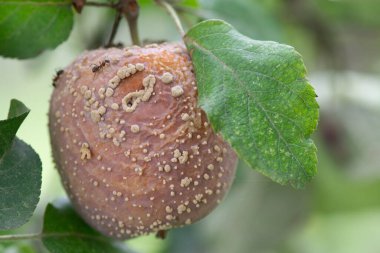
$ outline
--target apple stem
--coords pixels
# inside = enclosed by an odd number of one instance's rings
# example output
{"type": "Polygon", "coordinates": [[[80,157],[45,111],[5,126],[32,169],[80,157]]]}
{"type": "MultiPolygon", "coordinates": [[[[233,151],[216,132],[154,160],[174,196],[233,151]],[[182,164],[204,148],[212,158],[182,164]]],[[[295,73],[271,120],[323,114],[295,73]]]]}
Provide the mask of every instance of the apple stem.
{"type": "Polygon", "coordinates": [[[156,0],[156,3],[161,6],[166,10],[169,15],[173,20],[176,26],[178,31],[183,39],[184,35],[185,37],[185,32],[182,25],[178,15],[176,11],[173,7],[172,5],[165,1],[161,0],[156,0]]]}
{"type": "Polygon", "coordinates": [[[120,2],[124,2],[122,8],[122,12],[125,16],[127,20],[130,32],[131,39],[133,44],[136,45],[141,45],[138,32],[138,25],[139,7],[138,2],[135,0],[123,0],[120,2]]]}

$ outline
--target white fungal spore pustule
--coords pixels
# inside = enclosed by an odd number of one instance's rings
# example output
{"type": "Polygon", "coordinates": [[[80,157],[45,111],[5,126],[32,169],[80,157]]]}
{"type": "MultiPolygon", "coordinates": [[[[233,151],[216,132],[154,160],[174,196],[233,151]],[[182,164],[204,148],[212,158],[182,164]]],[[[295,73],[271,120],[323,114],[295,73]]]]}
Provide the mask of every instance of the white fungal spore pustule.
{"type": "Polygon", "coordinates": [[[144,102],[148,101],[151,96],[153,92],[155,83],[156,83],[156,79],[154,75],[148,75],[148,76],[144,78],[142,83],[143,83],[144,90],[141,90],[128,93],[122,100],[122,104],[123,108],[126,112],[133,112],[137,107],[137,106],[140,102],[144,102]]]}
{"type": "Polygon", "coordinates": [[[91,159],[91,151],[90,151],[88,143],[83,143],[80,149],[80,154],[81,154],[80,156],[81,160],[90,159],[91,159]]]}
{"type": "Polygon", "coordinates": [[[171,88],[171,93],[173,97],[177,97],[181,96],[184,92],[183,88],[181,86],[177,85],[171,88]]]}
{"type": "Polygon", "coordinates": [[[167,72],[166,72],[161,76],[161,80],[166,84],[168,84],[172,82],[173,80],[173,75],[171,73],[167,72]]]}
{"type": "Polygon", "coordinates": [[[131,132],[134,133],[138,133],[140,131],[140,127],[136,124],[132,124],[134,125],[131,125],[131,132]]]}

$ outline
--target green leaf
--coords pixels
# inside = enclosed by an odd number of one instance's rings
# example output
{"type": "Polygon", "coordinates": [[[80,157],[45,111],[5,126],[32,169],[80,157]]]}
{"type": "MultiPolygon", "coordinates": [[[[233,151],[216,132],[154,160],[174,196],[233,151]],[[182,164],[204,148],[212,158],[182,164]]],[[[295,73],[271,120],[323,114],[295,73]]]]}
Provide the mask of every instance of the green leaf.
{"type": "Polygon", "coordinates": [[[11,147],[0,160],[0,228],[2,230],[15,228],[20,226],[27,222],[32,215],[36,207],[39,200],[41,185],[41,181],[42,165],[39,157],[29,145],[16,138],[11,147]]]}
{"type": "Polygon", "coordinates": [[[23,103],[17,100],[13,99],[12,98],[11,102],[7,120],[0,120],[0,159],[4,155],[5,151],[9,149],[16,134],[20,126],[29,113],[30,111],[23,103]]]}
{"type": "Polygon", "coordinates": [[[0,121],[0,229],[10,229],[18,227],[22,225],[29,220],[33,213],[39,200],[41,181],[42,165],[39,157],[30,146],[15,137],[17,131],[24,120],[30,111],[23,103],[17,100],[12,100],[11,102],[7,120],[0,121]]]}
{"type": "Polygon", "coordinates": [[[253,40],[239,33],[228,24],[219,20],[209,20],[200,23],[189,30],[185,37],[185,41],[193,60],[199,93],[199,105],[206,113],[215,131],[220,133],[233,147],[241,159],[245,160],[249,165],[280,184],[290,184],[297,188],[303,187],[316,173],[316,148],[310,137],[317,125],[319,111],[314,90],[305,78],[306,70],[301,57],[292,47],[274,42],[253,40]]]}
{"type": "Polygon", "coordinates": [[[72,29],[73,23],[73,12],[70,0],[0,0],[0,54],[7,57],[13,57],[22,59],[29,58],[36,56],[46,49],[52,49],[56,47],[68,38],[72,29]]]}
{"type": "Polygon", "coordinates": [[[66,203],[54,207],[52,204],[48,204],[45,212],[43,230],[43,236],[42,240],[46,248],[53,253],[73,253],[114,253],[131,252],[124,250],[121,244],[116,244],[110,239],[100,234],[87,225],[78,215],[70,205],[66,203]]]}

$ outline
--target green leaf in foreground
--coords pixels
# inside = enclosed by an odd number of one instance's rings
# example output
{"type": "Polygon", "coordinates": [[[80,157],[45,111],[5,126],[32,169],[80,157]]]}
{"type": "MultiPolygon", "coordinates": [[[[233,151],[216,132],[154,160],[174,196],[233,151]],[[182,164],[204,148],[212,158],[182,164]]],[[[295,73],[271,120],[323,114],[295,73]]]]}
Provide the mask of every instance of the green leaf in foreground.
{"type": "Polygon", "coordinates": [[[42,165],[39,157],[30,146],[15,137],[17,131],[29,112],[29,110],[22,102],[12,99],[7,120],[0,121],[0,228],[2,230],[15,228],[24,224],[30,218],[34,211],[39,200],[41,184],[42,165]]]}
{"type": "Polygon", "coordinates": [[[11,103],[8,115],[8,119],[4,120],[0,120],[0,159],[4,155],[5,151],[9,149],[16,134],[20,126],[27,116],[30,111],[24,104],[17,100],[13,99],[11,103]]]}
{"type": "Polygon", "coordinates": [[[71,252],[80,253],[120,253],[131,252],[125,250],[121,244],[116,245],[111,239],[103,236],[91,228],[83,221],[69,204],[66,203],[56,207],[50,204],[47,207],[45,212],[42,239],[44,246],[52,253],[73,253],[71,252]]]}
{"type": "Polygon", "coordinates": [[[73,12],[70,0],[0,0],[0,54],[7,57],[12,57],[24,59],[36,56],[46,49],[51,49],[56,47],[68,38],[72,29],[73,23],[73,12]]]}
{"type": "Polygon", "coordinates": [[[41,185],[41,181],[42,165],[39,157],[29,145],[16,138],[13,142],[11,149],[6,152],[4,156],[0,160],[0,229],[4,230],[18,227],[27,222],[32,215],[36,207],[39,200],[41,185]]]}
{"type": "Polygon", "coordinates": [[[316,148],[310,137],[317,125],[319,111],[314,90],[306,79],[306,70],[301,57],[292,47],[274,42],[253,40],[239,33],[231,25],[219,20],[209,20],[200,23],[189,30],[184,39],[192,58],[198,85],[199,99],[199,105],[205,110],[210,121],[216,132],[220,132],[236,151],[240,158],[244,160],[253,168],[281,184],[290,184],[297,188],[302,187],[315,175],[317,162],[316,148]]]}

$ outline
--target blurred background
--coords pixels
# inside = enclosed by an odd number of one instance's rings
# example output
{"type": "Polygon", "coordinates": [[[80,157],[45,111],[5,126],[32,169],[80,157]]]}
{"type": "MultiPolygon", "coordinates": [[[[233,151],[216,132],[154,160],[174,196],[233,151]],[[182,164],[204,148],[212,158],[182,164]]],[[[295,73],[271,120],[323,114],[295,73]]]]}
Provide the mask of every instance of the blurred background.
{"type": "MultiPolygon", "coordinates": [[[[380,2],[375,0],[203,0],[198,2],[189,0],[179,9],[184,25],[188,27],[202,19],[221,18],[230,23],[243,34],[258,40],[273,40],[292,45],[302,54],[309,72],[309,78],[316,90],[321,110],[318,132],[313,136],[318,148],[318,174],[305,189],[299,190],[277,185],[241,163],[231,192],[216,210],[200,222],[185,228],[172,230],[165,240],[156,239],[153,235],[126,241],[130,248],[141,253],[306,253],[380,253],[380,15],[380,2]]],[[[52,161],[47,126],[47,117],[49,97],[52,91],[51,81],[55,71],[67,65],[83,50],[101,46],[108,38],[113,21],[113,12],[99,8],[85,7],[81,15],[76,15],[76,23],[69,39],[55,50],[45,52],[35,59],[22,61],[11,59],[0,58],[0,118],[6,117],[10,99],[15,98],[23,101],[32,111],[19,131],[18,136],[32,145],[41,157],[43,164],[43,186],[40,204],[32,220],[15,232],[20,233],[36,232],[40,230],[42,214],[47,203],[65,195],[52,161]]],[[[143,0],[141,4],[139,27],[141,37],[148,41],[179,40],[174,24],[161,9],[148,0],[143,0]]],[[[0,252],[45,252],[34,242],[21,242],[17,245],[0,245],[0,252]]],[[[115,41],[130,45],[128,28],[124,19],[115,41]]]]}

